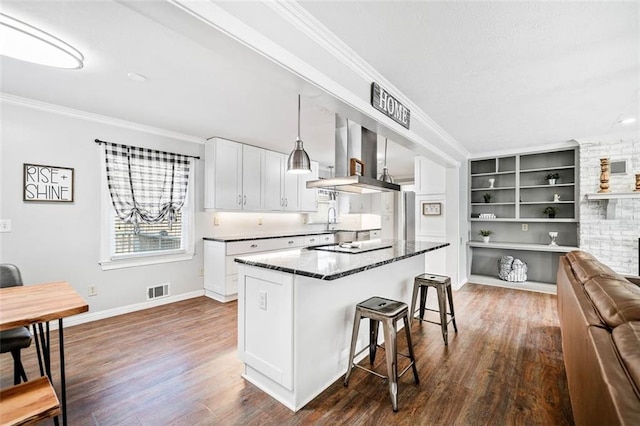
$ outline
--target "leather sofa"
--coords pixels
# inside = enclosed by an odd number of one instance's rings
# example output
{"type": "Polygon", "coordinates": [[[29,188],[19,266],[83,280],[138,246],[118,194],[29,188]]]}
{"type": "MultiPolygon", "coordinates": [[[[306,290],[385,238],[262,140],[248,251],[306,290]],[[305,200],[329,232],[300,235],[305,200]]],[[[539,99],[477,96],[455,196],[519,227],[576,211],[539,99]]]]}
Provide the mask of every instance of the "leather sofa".
{"type": "Polygon", "coordinates": [[[640,425],[640,281],[633,278],[627,279],[596,259],[593,255],[583,251],[573,251],[560,258],[557,276],[558,312],[561,329],[563,354],[573,414],[576,425],[640,425]]]}

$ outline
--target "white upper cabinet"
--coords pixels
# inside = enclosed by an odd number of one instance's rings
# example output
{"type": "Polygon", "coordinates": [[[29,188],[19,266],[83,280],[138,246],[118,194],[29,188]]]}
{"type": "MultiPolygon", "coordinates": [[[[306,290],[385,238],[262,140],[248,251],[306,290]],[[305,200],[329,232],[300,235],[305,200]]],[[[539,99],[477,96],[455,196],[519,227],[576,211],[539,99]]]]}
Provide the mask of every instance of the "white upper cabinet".
{"type": "Polygon", "coordinates": [[[374,214],[384,215],[387,214],[392,214],[394,211],[395,198],[396,192],[383,192],[375,194],[370,195],[371,199],[371,213],[374,214]]]}
{"type": "Polygon", "coordinates": [[[415,157],[415,166],[414,175],[415,179],[414,190],[417,195],[424,194],[446,193],[446,168],[426,158],[417,156],[419,157],[415,157]]]}
{"type": "Polygon", "coordinates": [[[265,150],[247,145],[243,145],[242,178],[243,209],[248,210],[261,210],[264,206],[264,192],[262,187],[263,179],[262,177],[265,171],[264,161],[265,155],[265,150]]]}
{"type": "Polygon", "coordinates": [[[264,150],[258,148],[219,138],[206,141],[205,150],[205,208],[225,210],[260,210],[264,207],[262,186],[262,175],[264,171],[264,150]]]}
{"type": "Polygon", "coordinates": [[[215,138],[206,142],[205,149],[205,208],[232,211],[300,211],[311,212],[317,210],[315,189],[306,189],[306,181],[318,179],[319,163],[311,161],[312,174],[299,174],[287,173],[288,155],[219,138],[215,138]]]}
{"type": "Polygon", "coordinates": [[[283,178],[283,172],[284,154],[271,151],[266,151],[265,156],[265,170],[264,181],[265,195],[265,210],[283,210],[285,203],[284,195],[282,189],[284,185],[283,178]]]}
{"type": "Polygon", "coordinates": [[[353,193],[348,195],[349,197],[349,213],[356,214],[368,213],[372,213],[371,205],[371,198],[372,194],[359,194],[353,193]]]}

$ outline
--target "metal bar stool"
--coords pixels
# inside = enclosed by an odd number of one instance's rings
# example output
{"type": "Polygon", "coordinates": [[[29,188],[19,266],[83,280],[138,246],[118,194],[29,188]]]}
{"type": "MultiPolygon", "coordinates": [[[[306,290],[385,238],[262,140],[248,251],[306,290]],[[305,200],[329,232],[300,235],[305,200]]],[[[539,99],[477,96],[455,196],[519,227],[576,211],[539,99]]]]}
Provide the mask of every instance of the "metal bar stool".
{"type": "Polygon", "coordinates": [[[458,332],[455,317],[452,295],[451,282],[449,277],[440,275],[425,273],[415,277],[411,307],[411,314],[412,318],[422,321],[441,325],[442,333],[445,345],[448,345],[448,323],[453,322],[454,329],[456,333],[458,332]],[[426,308],[427,293],[429,287],[434,287],[437,291],[439,310],[426,308]],[[424,315],[425,311],[439,312],[440,316],[440,322],[425,320],[424,315]],[[420,289],[420,294],[419,317],[415,316],[418,291],[420,289]],[[448,299],[449,308],[450,312],[447,312],[446,305],[446,299],[448,299]],[[449,314],[449,320],[446,319],[449,314]]]}
{"type": "Polygon", "coordinates": [[[348,368],[344,380],[344,386],[347,386],[353,367],[357,367],[384,379],[388,381],[391,400],[394,411],[398,411],[397,398],[398,379],[411,367],[413,371],[415,384],[420,383],[415,362],[415,358],[412,344],[410,327],[411,323],[409,317],[407,304],[389,299],[378,297],[373,297],[356,305],[348,368]],[[354,363],[354,358],[369,349],[370,364],[374,363],[377,347],[381,346],[377,344],[379,322],[382,322],[385,341],[385,348],[387,371],[387,377],[383,375],[354,363]],[[369,346],[364,348],[356,354],[355,352],[360,322],[364,318],[370,318],[370,337],[369,346]],[[404,322],[409,354],[398,353],[396,337],[396,322],[402,318],[404,322]],[[397,354],[408,358],[412,362],[398,375],[397,354]]]}

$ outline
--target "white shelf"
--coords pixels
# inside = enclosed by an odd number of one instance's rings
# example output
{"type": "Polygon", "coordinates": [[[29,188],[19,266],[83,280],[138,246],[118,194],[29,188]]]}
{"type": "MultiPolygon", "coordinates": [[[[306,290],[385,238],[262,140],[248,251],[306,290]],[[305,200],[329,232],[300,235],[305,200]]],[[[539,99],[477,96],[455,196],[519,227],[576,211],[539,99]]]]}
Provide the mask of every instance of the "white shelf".
{"type": "Polygon", "coordinates": [[[570,166],[546,167],[531,169],[521,169],[520,171],[521,173],[540,172],[559,170],[575,169],[574,168],[576,167],[572,165],[570,166]]]}
{"type": "Polygon", "coordinates": [[[575,186],[575,183],[564,183],[562,184],[557,184],[551,185],[547,184],[531,185],[520,186],[520,189],[526,189],[545,188],[566,187],[571,186],[575,186]]]}
{"type": "Polygon", "coordinates": [[[534,201],[520,202],[521,205],[526,205],[545,204],[572,204],[576,202],[572,200],[570,201],[561,201],[555,202],[552,200],[548,201],[534,201]]]}
{"type": "Polygon", "coordinates": [[[525,243],[494,242],[486,243],[479,241],[471,241],[467,242],[468,247],[473,247],[493,249],[524,250],[525,251],[556,252],[565,253],[575,250],[578,250],[578,247],[568,246],[553,246],[541,244],[525,243]]]}
{"type": "Polygon", "coordinates": [[[489,203],[472,203],[470,204],[476,206],[480,206],[505,205],[515,205],[515,202],[493,202],[489,203]]]}
{"type": "Polygon", "coordinates": [[[562,223],[577,223],[578,221],[577,219],[567,218],[556,218],[554,219],[542,218],[496,218],[492,219],[486,218],[471,218],[470,221],[483,222],[526,222],[531,223],[535,222],[562,223]]]}
{"type": "Polygon", "coordinates": [[[471,283],[494,286],[514,289],[530,291],[549,294],[557,294],[557,288],[556,284],[531,281],[519,282],[510,282],[501,280],[498,278],[490,276],[470,274],[468,282],[471,283]]]}
{"type": "Polygon", "coordinates": [[[471,191],[484,191],[503,190],[513,190],[516,188],[514,187],[496,187],[492,188],[472,188],[471,191]]]}
{"type": "Polygon", "coordinates": [[[509,171],[491,172],[481,173],[471,174],[471,177],[478,177],[496,175],[515,174],[515,170],[513,171],[509,171]]]}
{"type": "Polygon", "coordinates": [[[610,192],[608,193],[587,193],[586,196],[587,200],[601,200],[622,199],[631,199],[636,198],[640,199],[640,192],[627,192],[621,193],[610,192]]]}

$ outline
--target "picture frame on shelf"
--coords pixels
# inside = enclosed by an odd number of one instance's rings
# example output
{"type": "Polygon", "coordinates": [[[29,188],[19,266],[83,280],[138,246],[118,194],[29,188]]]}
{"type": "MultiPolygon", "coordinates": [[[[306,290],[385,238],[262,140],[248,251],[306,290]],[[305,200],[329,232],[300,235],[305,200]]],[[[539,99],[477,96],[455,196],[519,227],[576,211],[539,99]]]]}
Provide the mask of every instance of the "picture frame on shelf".
{"type": "Polygon", "coordinates": [[[422,214],[426,216],[439,215],[441,215],[441,203],[423,203],[422,206],[422,214]]]}
{"type": "Polygon", "coordinates": [[[363,162],[355,158],[351,158],[350,161],[350,175],[352,176],[356,175],[359,176],[363,176],[364,174],[364,168],[365,166],[363,162]]]}

